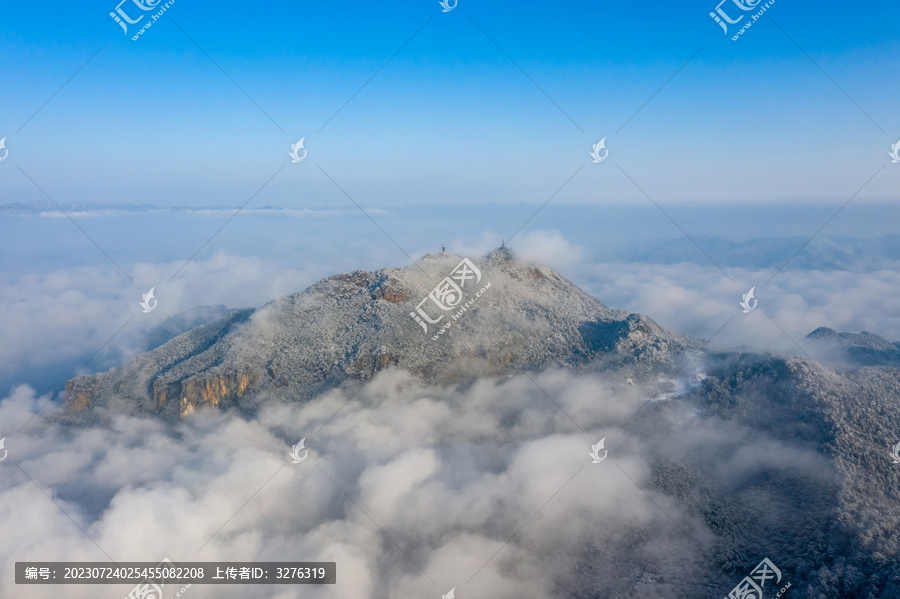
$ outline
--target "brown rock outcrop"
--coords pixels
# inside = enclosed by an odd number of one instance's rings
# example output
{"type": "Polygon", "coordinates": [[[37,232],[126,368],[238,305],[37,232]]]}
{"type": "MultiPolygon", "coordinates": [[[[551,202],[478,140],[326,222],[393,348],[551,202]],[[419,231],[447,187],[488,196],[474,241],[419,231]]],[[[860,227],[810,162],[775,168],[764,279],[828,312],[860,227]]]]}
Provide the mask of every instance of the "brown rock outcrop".
{"type": "Polygon", "coordinates": [[[193,413],[197,408],[205,406],[216,407],[225,402],[236,402],[243,398],[249,386],[256,382],[258,376],[254,373],[238,372],[209,377],[188,379],[180,383],[181,387],[179,409],[179,415],[183,416],[193,413]]]}
{"type": "Polygon", "coordinates": [[[96,389],[93,379],[86,377],[81,377],[78,381],[79,384],[76,387],[76,379],[69,380],[66,384],[64,398],[64,407],[67,412],[72,414],[80,412],[86,409],[90,404],[94,396],[96,389]]]}

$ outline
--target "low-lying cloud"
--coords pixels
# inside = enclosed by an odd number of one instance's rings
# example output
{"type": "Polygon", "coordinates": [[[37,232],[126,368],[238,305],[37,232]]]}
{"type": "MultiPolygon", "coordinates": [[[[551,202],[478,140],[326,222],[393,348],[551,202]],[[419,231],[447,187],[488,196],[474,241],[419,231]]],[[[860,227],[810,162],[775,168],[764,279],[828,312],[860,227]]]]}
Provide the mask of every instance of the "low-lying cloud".
{"type": "Polygon", "coordinates": [[[56,389],[74,374],[106,370],[147,349],[148,335],[154,328],[162,327],[177,335],[179,327],[169,319],[198,306],[225,304],[228,308],[255,307],[279,296],[301,290],[329,273],[320,264],[295,269],[279,267],[258,258],[234,256],[221,252],[207,260],[185,264],[179,275],[164,284],[183,263],[139,264],[132,269],[135,284],[128,281],[112,266],[81,267],[37,275],[27,275],[0,280],[0,326],[4,341],[0,346],[0,389],[25,382],[45,390],[48,378],[54,380],[56,389]],[[139,302],[151,286],[155,286],[156,310],[143,314],[139,302]]]}
{"type": "Polygon", "coordinates": [[[805,336],[821,326],[849,332],[869,331],[893,341],[900,341],[900,269],[858,273],[837,270],[825,271],[792,271],[779,273],[773,278],[774,270],[726,269],[735,282],[728,280],[719,269],[691,264],[661,265],[635,263],[583,265],[565,273],[609,306],[646,314],[667,328],[703,339],[713,337],[713,343],[726,346],[748,346],[760,349],[799,353],[805,336]],[[758,303],[756,309],[745,315],[738,303],[752,286],[758,303]]]}
{"type": "MultiPolygon", "coordinates": [[[[0,464],[0,513],[4,522],[4,543],[0,545],[0,572],[12,572],[15,560],[157,561],[167,556],[175,561],[335,561],[338,584],[317,589],[317,597],[439,597],[456,586],[458,597],[545,599],[590,589],[599,596],[655,597],[666,586],[641,584],[639,578],[650,572],[709,579],[710,530],[670,498],[652,489],[651,471],[662,455],[723,452],[734,457],[728,464],[731,479],[794,462],[822,468],[815,454],[785,448],[761,455],[748,450],[766,437],[699,417],[688,404],[679,409],[677,427],[638,437],[619,429],[656,391],[597,376],[551,371],[538,375],[481,379],[465,388],[427,386],[402,370],[387,370],[359,390],[335,390],[304,404],[267,401],[255,420],[207,409],[170,426],[152,418],[112,415],[110,425],[74,429],[35,418],[19,434],[8,434],[9,459],[0,464]],[[290,446],[305,437],[310,454],[301,464],[290,463],[290,446]],[[593,465],[587,452],[603,437],[610,459],[593,465]]],[[[18,428],[47,399],[22,386],[0,403],[0,420],[5,428],[18,428]]],[[[28,598],[58,597],[59,587],[16,587],[10,577],[0,577],[0,594],[28,598]]],[[[189,597],[247,597],[246,587],[192,586],[189,597]]],[[[291,587],[254,587],[253,597],[289,598],[310,594],[291,587]]],[[[65,597],[97,597],[97,587],[67,586],[65,597]]],[[[124,597],[130,587],[102,587],[102,596],[124,597]]]]}

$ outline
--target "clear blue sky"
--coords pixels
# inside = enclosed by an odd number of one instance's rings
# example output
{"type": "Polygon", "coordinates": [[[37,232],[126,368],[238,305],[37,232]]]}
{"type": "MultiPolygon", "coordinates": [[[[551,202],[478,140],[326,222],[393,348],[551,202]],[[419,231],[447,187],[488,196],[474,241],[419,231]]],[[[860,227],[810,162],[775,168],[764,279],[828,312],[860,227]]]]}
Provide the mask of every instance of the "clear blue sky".
{"type": "MultiPolygon", "coordinates": [[[[361,205],[544,202],[584,165],[553,202],[593,204],[647,202],[620,168],[660,202],[844,201],[882,165],[888,165],[861,193],[859,200],[894,200],[900,179],[900,165],[891,165],[887,153],[900,136],[900,6],[895,2],[778,2],[736,42],[708,17],[716,1],[480,2],[461,0],[455,10],[443,14],[437,2],[194,2],[179,0],[135,42],[108,16],[118,2],[44,3],[9,0],[0,5],[1,133],[11,156],[0,165],[0,203],[44,199],[18,168],[27,172],[57,201],[145,202],[167,205],[242,204],[281,167],[285,167],[250,205],[346,206],[348,201],[323,174],[323,169],[361,205]],[[611,158],[599,165],[589,162],[590,145],[606,135],[611,158]],[[291,165],[286,152],[305,135],[308,160],[291,165]]],[[[127,0],[122,9],[142,14],[127,0]]]]}

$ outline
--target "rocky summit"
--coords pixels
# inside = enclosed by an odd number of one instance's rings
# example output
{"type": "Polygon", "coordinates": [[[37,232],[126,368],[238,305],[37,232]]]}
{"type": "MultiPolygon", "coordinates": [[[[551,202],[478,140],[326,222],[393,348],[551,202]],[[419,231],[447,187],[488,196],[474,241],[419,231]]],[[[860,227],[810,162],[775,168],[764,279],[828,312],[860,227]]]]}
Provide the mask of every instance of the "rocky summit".
{"type": "Polygon", "coordinates": [[[66,412],[71,416],[114,401],[132,406],[136,411],[179,417],[204,407],[240,405],[245,398],[266,390],[299,400],[351,380],[363,381],[392,366],[403,368],[430,382],[451,383],[483,375],[539,370],[552,366],[579,368],[596,363],[630,365],[637,374],[669,362],[674,355],[699,342],[666,330],[645,316],[611,309],[551,269],[519,262],[508,248],[500,248],[480,258],[470,259],[446,253],[430,254],[404,268],[389,268],[373,272],[360,271],[328,277],[298,293],[281,297],[257,309],[236,310],[211,323],[197,327],[108,372],[77,377],[66,385],[66,412]]]}

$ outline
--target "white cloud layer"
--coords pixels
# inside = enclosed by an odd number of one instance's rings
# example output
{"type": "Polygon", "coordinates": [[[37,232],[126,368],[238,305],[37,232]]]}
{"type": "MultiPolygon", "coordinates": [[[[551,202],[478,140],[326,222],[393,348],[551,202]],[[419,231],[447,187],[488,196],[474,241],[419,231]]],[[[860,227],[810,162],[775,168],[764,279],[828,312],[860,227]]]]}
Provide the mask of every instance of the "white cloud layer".
{"type": "MultiPolygon", "coordinates": [[[[735,456],[724,468],[729,476],[798,464],[822,470],[821,458],[785,447],[765,454],[751,451],[762,437],[717,420],[706,422],[686,407],[673,430],[642,439],[616,429],[630,417],[652,390],[622,386],[606,377],[551,371],[535,377],[540,389],[525,376],[480,380],[465,389],[428,387],[401,370],[384,371],[356,396],[333,391],[305,404],[267,403],[259,419],[247,421],[216,410],[202,411],[170,428],[154,419],[115,415],[112,426],[72,429],[36,420],[8,439],[9,458],[0,465],[0,511],[4,524],[4,541],[0,546],[0,570],[11,573],[14,561],[157,561],[167,556],[175,561],[335,561],[339,584],[316,590],[320,597],[438,597],[455,586],[459,597],[546,599],[583,583],[574,573],[584,560],[597,560],[594,569],[612,595],[627,593],[640,563],[699,575],[711,535],[704,525],[650,487],[653,457],[690,451],[735,456]],[[589,447],[605,436],[610,458],[599,464],[590,464],[589,447]],[[292,464],[287,452],[303,436],[310,456],[301,464],[292,464]]],[[[24,385],[0,403],[0,422],[19,426],[43,400],[24,385]]],[[[0,579],[0,596],[57,598],[60,587],[17,587],[8,576],[0,579]]],[[[194,585],[189,597],[246,597],[246,588],[194,585]]],[[[273,586],[254,588],[253,597],[308,597],[308,590],[273,586]]],[[[64,595],[75,599],[99,596],[96,587],[67,586],[64,595]]],[[[103,596],[124,597],[129,587],[103,587],[103,596]]],[[[656,586],[632,597],[655,597],[662,587],[656,586]]]]}
{"type": "MultiPolygon", "coordinates": [[[[336,390],[304,405],[270,403],[259,420],[245,421],[218,411],[203,411],[170,429],[153,419],[117,416],[110,427],[70,429],[36,420],[8,439],[9,458],[0,465],[0,511],[4,524],[4,543],[0,545],[0,568],[11,573],[14,561],[39,560],[146,561],[171,560],[337,561],[339,585],[320,589],[321,597],[437,597],[456,586],[458,596],[540,599],[557,595],[559,582],[572,585],[572,567],[598,538],[605,545],[623,543],[629,530],[648,530],[644,552],[662,543],[689,555],[704,551],[709,532],[662,495],[639,488],[648,486],[652,445],[615,430],[640,404],[647,390],[627,389],[597,377],[548,372],[535,379],[579,425],[568,418],[526,377],[479,381],[465,390],[424,386],[400,370],[382,373],[352,400],[336,390]],[[302,464],[292,464],[287,451],[303,436],[311,455],[302,464]],[[612,458],[592,465],[587,451],[603,436],[612,458]]],[[[0,422],[20,425],[43,399],[24,386],[0,403],[0,422]]],[[[0,595],[32,598],[57,597],[61,587],[17,587],[4,576],[0,595]]],[[[246,588],[192,586],[190,597],[246,597],[246,588]]],[[[301,597],[298,589],[274,586],[254,588],[253,597],[301,597]]],[[[68,586],[66,598],[97,597],[96,587],[68,586]]],[[[731,443],[710,431],[698,436],[711,445],[731,443]]],[[[129,587],[103,587],[103,596],[124,596],[129,587]]],[[[626,574],[610,566],[610,586],[626,574]]]]}
{"type": "Polygon", "coordinates": [[[635,263],[583,265],[565,273],[610,306],[646,314],[667,328],[706,340],[716,333],[712,343],[728,346],[746,346],[777,351],[800,352],[791,339],[802,345],[803,338],[818,327],[825,326],[841,331],[869,331],[893,341],[900,341],[900,269],[858,273],[843,271],[785,271],[773,276],[774,270],[755,271],[735,268],[726,269],[735,282],[729,281],[718,269],[691,264],[657,265],[635,263]],[[752,286],[758,303],[754,311],[744,315],[739,304],[742,297],[752,286]],[[716,335],[717,330],[727,322],[726,326],[716,335]]]}
{"type": "Polygon", "coordinates": [[[146,348],[148,331],[160,325],[177,330],[168,318],[198,306],[223,304],[231,308],[258,306],[276,297],[301,290],[327,274],[321,264],[292,269],[277,267],[259,258],[232,256],[220,251],[209,260],[188,263],[170,282],[165,283],[183,263],[139,264],[132,269],[134,284],[124,279],[118,270],[110,266],[73,268],[42,275],[27,275],[0,280],[0,326],[4,341],[0,346],[0,382],[40,384],[43,371],[62,368],[70,375],[90,358],[84,372],[108,369],[146,348]],[[154,285],[158,308],[148,314],[142,313],[139,300],[154,285]]]}

